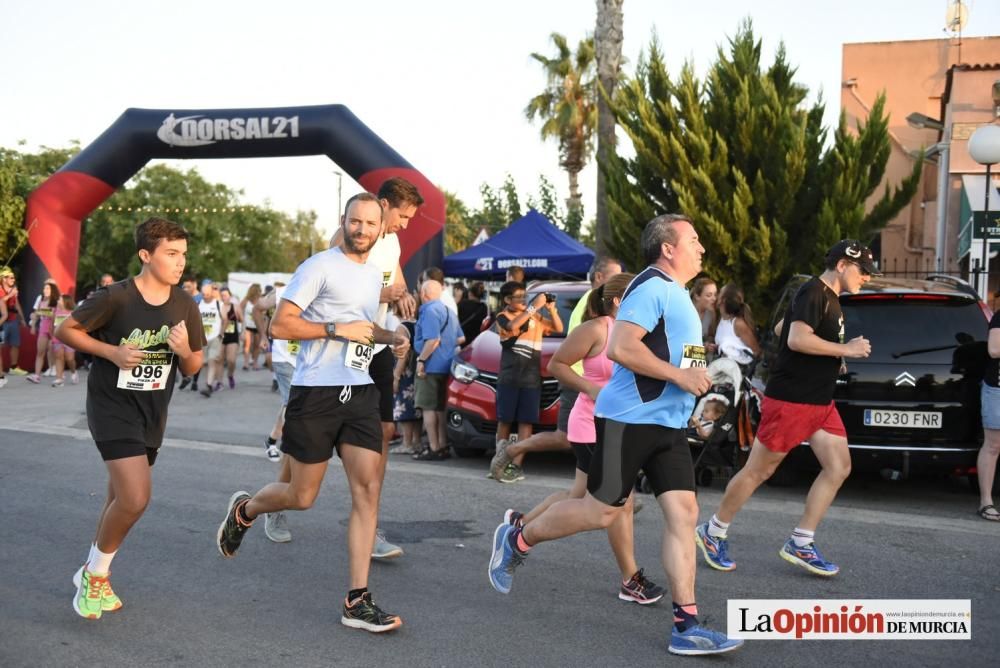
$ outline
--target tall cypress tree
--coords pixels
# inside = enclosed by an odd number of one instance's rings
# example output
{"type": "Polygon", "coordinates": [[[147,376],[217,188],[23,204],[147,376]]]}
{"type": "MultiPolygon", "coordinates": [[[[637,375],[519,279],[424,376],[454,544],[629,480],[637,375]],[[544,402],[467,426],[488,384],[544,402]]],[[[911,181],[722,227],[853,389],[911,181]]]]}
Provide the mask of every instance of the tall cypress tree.
{"type": "Polygon", "coordinates": [[[702,80],[687,63],[675,79],[671,79],[655,36],[632,77],[624,82],[614,100],[617,121],[634,145],[634,157],[614,157],[602,165],[607,179],[612,253],[631,260],[634,267],[643,264],[638,241],[645,223],[657,214],[678,211],[691,215],[706,251],[703,271],[721,284],[732,280],[742,287],[751,302],[768,308],[782,282],[793,272],[818,270],[826,249],[841,237],[869,239],[910,201],[920,181],[921,160],[905,180],[887,192],[868,214],[864,205],[883,177],[890,150],[884,98],[880,97],[855,135],[849,132],[843,114],[831,147],[825,148],[826,133],[821,124],[824,102],[806,105],[807,89],[794,81],[795,71],[781,45],[767,70],[761,67],[761,42],[754,37],[750,20],[744,22],[702,80]]]}

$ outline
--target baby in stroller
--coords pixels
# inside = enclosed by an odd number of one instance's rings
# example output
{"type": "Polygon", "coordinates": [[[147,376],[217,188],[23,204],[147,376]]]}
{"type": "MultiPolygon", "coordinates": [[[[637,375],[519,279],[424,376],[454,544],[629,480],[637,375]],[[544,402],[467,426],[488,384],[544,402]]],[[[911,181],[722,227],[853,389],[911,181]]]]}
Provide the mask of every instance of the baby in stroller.
{"type": "Polygon", "coordinates": [[[709,391],[698,400],[690,420],[691,426],[688,430],[688,441],[693,450],[696,479],[703,486],[711,484],[714,469],[723,469],[730,475],[740,468],[752,439],[754,416],[759,414],[755,406],[758,402],[757,392],[745,378],[739,364],[734,359],[718,358],[709,364],[708,372],[712,385],[709,391]]]}
{"type": "Polygon", "coordinates": [[[700,417],[692,416],[689,421],[690,426],[688,430],[688,435],[696,437],[704,441],[708,440],[714,430],[716,421],[722,418],[725,414],[729,406],[729,401],[721,395],[717,397],[707,397],[701,413],[700,417]]]}

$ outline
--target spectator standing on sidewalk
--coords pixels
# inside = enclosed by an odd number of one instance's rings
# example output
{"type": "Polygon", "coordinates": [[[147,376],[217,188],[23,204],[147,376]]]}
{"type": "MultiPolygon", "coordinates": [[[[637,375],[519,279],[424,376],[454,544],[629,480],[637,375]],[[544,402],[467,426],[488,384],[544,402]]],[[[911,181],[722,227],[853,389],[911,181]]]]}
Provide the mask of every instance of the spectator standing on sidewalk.
{"type": "Polygon", "coordinates": [[[984,441],[977,458],[977,476],[980,494],[980,506],[977,512],[981,518],[991,521],[1000,521],[1000,514],[994,505],[992,495],[998,458],[1000,454],[1000,312],[995,312],[990,321],[987,342],[988,361],[981,391],[981,409],[984,437],[984,441]]]}
{"type": "MultiPolygon", "coordinates": [[[[36,384],[40,382],[48,353],[53,330],[53,315],[55,307],[59,304],[60,292],[58,286],[50,279],[43,284],[41,294],[36,298],[30,320],[31,332],[36,335],[36,351],[34,373],[27,376],[27,380],[36,384]]],[[[54,375],[54,367],[51,373],[45,373],[49,375],[54,375]]]]}
{"type": "MultiPolygon", "coordinates": [[[[0,349],[5,348],[9,350],[10,365],[9,370],[10,374],[16,376],[25,376],[28,372],[18,367],[20,344],[20,327],[25,318],[18,299],[19,294],[14,273],[9,266],[1,266],[0,271],[0,338],[2,342],[0,349]]],[[[0,363],[0,379],[3,379],[2,363],[0,363]]]]}
{"type": "Polygon", "coordinates": [[[445,408],[447,381],[456,349],[463,339],[456,317],[441,299],[444,288],[437,280],[427,279],[421,286],[422,303],[415,328],[414,348],[417,352],[416,367],[415,396],[414,405],[422,410],[424,425],[428,435],[429,447],[414,456],[418,460],[442,460],[449,456],[446,438],[445,408]]]}
{"type": "MultiPolygon", "coordinates": [[[[541,395],[541,350],[543,337],[552,333],[562,333],[563,325],[558,312],[555,295],[547,293],[538,294],[531,304],[526,306],[526,291],[523,283],[509,282],[503,285],[500,292],[505,308],[496,318],[501,344],[500,369],[497,382],[497,449],[502,451],[510,437],[513,423],[517,423],[518,442],[531,438],[534,423],[539,419],[541,395]],[[548,311],[548,317],[541,316],[540,309],[548,311]]],[[[519,460],[512,457],[503,468],[496,480],[507,483],[523,479],[519,460]]]]}
{"type": "Polygon", "coordinates": [[[484,301],[486,291],[483,282],[478,281],[469,285],[467,297],[458,303],[458,317],[465,341],[463,345],[467,346],[480,334],[484,320],[489,316],[488,308],[484,301]]]}
{"type": "MultiPolygon", "coordinates": [[[[60,387],[64,385],[64,372],[67,367],[71,373],[71,384],[76,385],[79,381],[76,365],[75,355],[77,351],[53,337],[51,344],[52,352],[55,362],[55,379],[52,383],[52,387],[60,387]]],[[[61,325],[71,314],[76,305],[72,295],[62,293],[59,304],[54,308],[53,331],[61,325]]]]}

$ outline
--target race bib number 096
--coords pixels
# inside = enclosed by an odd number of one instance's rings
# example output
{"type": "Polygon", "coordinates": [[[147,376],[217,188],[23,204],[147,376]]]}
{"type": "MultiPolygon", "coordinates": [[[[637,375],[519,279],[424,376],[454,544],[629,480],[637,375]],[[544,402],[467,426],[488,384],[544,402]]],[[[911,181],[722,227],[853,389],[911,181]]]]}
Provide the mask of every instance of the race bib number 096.
{"type": "Polygon", "coordinates": [[[374,348],[366,344],[352,341],[348,341],[346,347],[345,366],[355,370],[367,372],[374,353],[374,348]]]}
{"type": "Polygon", "coordinates": [[[161,391],[166,389],[174,353],[170,351],[144,351],[142,361],[137,366],[130,370],[120,369],[118,377],[117,388],[135,391],[161,391]]]}
{"type": "Polygon", "coordinates": [[[681,369],[692,368],[707,368],[707,359],[706,350],[703,345],[699,345],[685,344],[682,350],[682,357],[680,367],[681,369]]]}

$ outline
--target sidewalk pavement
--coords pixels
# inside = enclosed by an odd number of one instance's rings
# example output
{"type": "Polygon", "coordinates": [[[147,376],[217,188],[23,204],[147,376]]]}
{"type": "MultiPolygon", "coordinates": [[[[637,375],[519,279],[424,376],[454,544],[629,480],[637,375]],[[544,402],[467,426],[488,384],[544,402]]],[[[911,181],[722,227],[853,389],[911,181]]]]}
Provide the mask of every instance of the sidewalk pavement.
{"type": "MultiPolygon", "coordinates": [[[[263,440],[270,432],[280,407],[280,395],[271,391],[272,374],[264,368],[258,371],[243,371],[237,363],[235,390],[229,390],[226,377],[222,379],[224,389],[207,398],[189,388],[182,391],[177,384],[170,404],[166,438],[260,447],[263,453],[263,440]]],[[[67,372],[65,385],[56,389],[50,385],[55,378],[42,376],[40,384],[33,384],[22,377],[7,375],[7,385],[0,389],[0,426],[10,427],[39,425],[87,430],[85,407],[88,372],[80,370],[78,386],[70,384],[67,372]]],[[[200,383],[203,388],[206,374],[203,370],[200,383]]]]}

